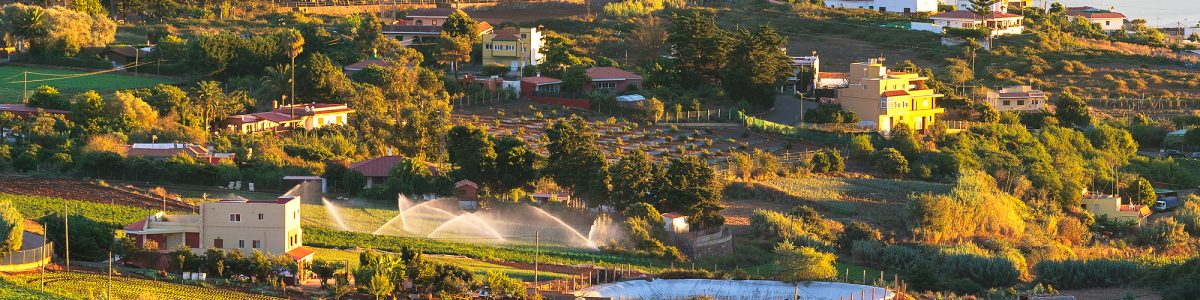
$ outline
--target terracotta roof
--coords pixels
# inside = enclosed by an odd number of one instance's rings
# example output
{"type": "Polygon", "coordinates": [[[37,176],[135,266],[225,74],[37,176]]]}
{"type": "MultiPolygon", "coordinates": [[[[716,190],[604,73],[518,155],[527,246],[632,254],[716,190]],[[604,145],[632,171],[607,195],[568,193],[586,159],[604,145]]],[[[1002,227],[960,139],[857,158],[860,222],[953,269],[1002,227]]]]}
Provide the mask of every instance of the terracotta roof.
{"type": "Polygon", "coordinates": [[[494,36],[492,40],[497,41],[516,41],[518,40],[518,36],[514,34],[508,33],[496,33],[495,38],[494,36]]]}
{"type": "Polygon", "coordinates": [[[371,66],[376,66],[385,67],[389,65],[388,61],[377,59],[368,59],[351,64],[344,67],[345,70],[362,70],[367,68],[371,66]]]}
{"type": "Polygon", "coordinates": [[[1121,13],[1116,12],[1102,11],[1080,11],[1076,12],[1068,12],[1067,15],[1081,17],[1089,19],[1124,19],[1127,17],[1121,13]]]}
{"type": "Polygon", "coordinates": [[[271,112],[264,112],[249,114],[257,119],[254,121],[264,120],[271,121],[277,123],[283,123],[291,121],[299,121],[294,118],[287,112],[281,112],[273,111],[271,112]]]}
{"type": "Polygon", "coordinates": [[[356,162],[349,165],[348,169],[356,171],[367,177],[388,177],[391,169],[397,164],[406,160],[406,158],[401,156],[383,156],[356,162]]]}
{"type": "Polygon", "coordinates": [[[299,246],[287,252],[286,255],[294,260],[303,260],[315,254],[315,250],[304,246],[299,246]]]}
{"type": "Polygon", "coordinates": [[[443,27],[439,26],[428,26],[406,25],[393,25],[389,26],[383,26],[383,33],[408,33],[423,34],[436,35],[440,33],[443,27]]]}
{"type": "Polygon", "coordinates": [[[490,32],[488,31],[492,31],[494,27],[489,23],[485,21],[481,21],[476,24],[476,26],[480,34],[484,34],[490,32]]]}
{"type": "MultiPolygon", "coordinates": [[[[953,11],[936,14],[930,17],[933,19],[979,19],[981,16],[969,11],[963,11],[953,11]]],[[[994,19],[1017,18],[1022,18],[1022,16],[1000,12],[993,12],[983,19],[994,19]]]]}
{"type": "Polygon", "coordinates": [[[892,97],[905,96],[909,95],[909,93],[905,91],[901,90],[897,90],[895,91],[886,91],[882,93],[882,96],[887,97],[892,97]]]}
{"type": "Polygon", "coordinates": [[[455,186],[457,188],[465,186],[470,186],[470,187],[478,189],[478,185],[475,183],[469,180],[461,180],[456,183],[455,186]]]}
{"type": "Polygon", "coordinates": [[[537,76],[539,77],[525,77],[520,80],[523,82],[531,83],[537,85],[557,83],[561,83],[561,80],[555,78],[549,77],[537,76]]]}
{"type": "Polygon", "coordinates": [[[594,67],[586,70],[586,75],[594,81],[599,80],[639,80],[643,78],[636,74],[614,67],[594,67]]]}
{"type": "Polygon", "coordinates": [[[840,79],[845,79],[849,77],[849,73],[835,72],[820,72],[818,76],[818,78],[840,79]]]}
{"type": "Polygon", "coordinates": [[[69,111],[52,109],[43,109],[35,107],[31,107],[24,104],[0,104],[0,112],[8,112],[18,116],[26,116],[33,115],[37,113],[39,109],[43,112],[48,114],[65,115],[71,114],[69,111]]]}
{"type": "Polygon", "coordinates": [[[453,12],[458,10],[453,8],[426,8],[422,9],[417,9],[411,10],[406,13],[406,17],[444,17],[448,18],[453,12]]]}
{"type": "Polygon", "coordinates": [[[147,221],[148,218],[143,218],[133,223],[126,225],[124,228],[125,231],[140,231],[145,230],[147,221]]]}
{"type": "Polygon", "coordinates": [[[1028,92],[1019,92],[1003,93],[999,93],[999,98],[1045,98],[1046,96],[1045,94],[1039,91],[1030,91],[1028,92]]]}
{"type": "Polygon", "coordinates": [[[664,217],[674,219],[683,217],[687,217],[677,212],[668,212],[661,215],[664,217]]]}

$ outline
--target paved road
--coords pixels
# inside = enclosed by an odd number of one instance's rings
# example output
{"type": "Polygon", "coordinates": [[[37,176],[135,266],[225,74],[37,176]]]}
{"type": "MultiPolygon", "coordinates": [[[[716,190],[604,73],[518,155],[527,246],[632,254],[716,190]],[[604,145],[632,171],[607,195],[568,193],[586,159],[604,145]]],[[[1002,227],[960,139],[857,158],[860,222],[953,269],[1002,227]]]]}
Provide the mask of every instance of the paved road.
{"type": "Polygon", "coordinates": [[[768,112],[762,116],[763,119],[780,124],[791,125],[801,121],[801,108],[810,109],[817,107],[815,103],[802,101],[791,95],[779,95],[775,97],[775,106],[773,110],[768,112]]]}

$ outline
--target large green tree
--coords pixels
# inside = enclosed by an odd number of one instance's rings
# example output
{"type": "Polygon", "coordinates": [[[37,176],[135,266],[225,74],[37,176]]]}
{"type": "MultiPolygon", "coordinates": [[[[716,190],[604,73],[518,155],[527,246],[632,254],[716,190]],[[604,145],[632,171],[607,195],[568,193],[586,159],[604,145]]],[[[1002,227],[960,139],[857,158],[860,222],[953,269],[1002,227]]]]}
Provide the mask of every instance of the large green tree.
{"type": "Polygon", "coordinates": [[[713,15],[694,10],[672,15],[672,25],[669,31],[667,42],[674,51],[673,55],[678,61],[678,68],[687,83],[695,84],[720,79],[720,68],[725,64],[730,43],[728,38],[729,34],[718,26],[713,15]]]}
{"type": "Polygon", "coordinates": [[[12,251],[16,251],[21,249],[24,230],[25,219],[17,208],[9,201],[0,202],[0,251],[5,252],[12,251]]]}
{"type": "Polygon", "coordinates": [[[657,203],[656,194],[661,192],[666,181],[664,168],[653,161],[649,155],[639,149],[629,153],[610,166],[610,172],[613,182],[618,183],[613,186],[611,195],[615,208],[622,211],[631,205],[637,203],[657,203]]]}
{"type": "Polygon", "coordinates": [[[538,178],[538,165],[542,158],[530,145],[520,138],[512,136],[504,136],[499,138],[493,137],[494,149],[496,154],[495,171],[490,182],[500,191],[505,191],[518,188],[531,188],[533,184],[538,178]]]}
{"type": "Polygon", "coordinates": [[[558,119],[545,131],[548,142],[546,148],[549,153],[545,170],[546,174],[551,176],[558,185],[572,189],[572,193],[580,196],[591,205],[607,204],[610,178],[605,154],[599,147],[596,141],[598,134],[592,126],[588,124],[586,120],[574,115],[570,119],[558,119]]]}
{"type": "Polygon", "coordinates": [[[722,84],[727,94],[735,99],[743,99],[758,108],[766,109],[774,106],[774,96],[778,91],[778,86],[785,81],[791,73],[790,59],[783,49],[787,46],[786,39],[777,33],[774,28],[768,25],[762,25],[754,31],[743,29],[739,30],[735,35],[732,48],[728,54],[728,61],[721,70],[722,84]]]}
{"type": "Polygon", "coordinates": [[[447,34],[452,37],[462,37],[467,39],[468,45],[479,41],[479,31],[477,26],[477,22],[461,10],[456,10],[449,15],[449,16],[442,26],[442,32],[447,34]]]}
{"type": "Polygon", "coordinates": [[[1065,91],[1057,95],[1055,102],[1055,115],[1062,125],[1069,127],[1075,126],[1082,127],[1088,127],[1092,122],[1088,106],[1084,100],[1069,91],[1065,91]]]}
{"type": "Polygon", "coordinates": [[[457,179],[467,179],[475,182],[482,183],[494,177],[494,173],[497,156],[492,140],[484,129],[473,125],[460,125],[452,128],[448,131],[446,144],[449,161],[457,167],[452,174],[457,179]]]}
{"type": "Polygon", "coordinates": [[[555,77],[560,76],[568,67],[585,63],[585,58],[578,57],[575,53],[574,46],[575,41],[567,37],[556,34],[548,34],[543,37],[544,42],[539,51],[543,56],[543,61],[538,65],[538,69],[546,76],[555,77]]]}
{"type": "Polygon", "coordinates": [[[701,230],[723,225],[724,220],[719,213],[723,208],[720,199],[722,187],[722,183],[711,166],[704,160],[696,156],[689,156],[671,160],[666,172],[666,187],[662,194],[662,207],[669,211],[681,212],[689,216],[689,222],[701,230]]]}
{"type": "Polygon", "coordinates": [[[346,77],[341,68],[335,66],[327,56],[319,53],[314,53],[308,56],[301,68],[296,70],[298,74],[296,79],[297,99],[292,99],[292,103],[301,102],[342,103],[343,101],[338,96],[350,88],[350,81],[346,77]]]}

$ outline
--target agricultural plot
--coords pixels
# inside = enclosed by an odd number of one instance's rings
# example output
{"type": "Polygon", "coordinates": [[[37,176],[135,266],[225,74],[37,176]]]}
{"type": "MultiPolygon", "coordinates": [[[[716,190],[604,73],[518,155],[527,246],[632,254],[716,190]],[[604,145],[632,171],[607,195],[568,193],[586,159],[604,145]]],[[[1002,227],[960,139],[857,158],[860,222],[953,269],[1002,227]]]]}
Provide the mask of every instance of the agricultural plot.
{"type": "Polygon", "coordinates": [[[32,288],[20,285],[0,277],[0,300],[14,300],[37,299],[53,300],[62,299],[68,299],[68,298],[52,294],[41,292],[35,287],[32,288]]]}
{"type": "MultiPolygon", "coordinates": [[[[111,283],[112,298],[119,299],[225,299],[282,299],[274,297],[253,294],[236,291],[147,280],[113,275],[111,283]]],[[[37,289],[41,283],[45,283],[45,290],[63,298],[78,299],[101,298],[109,290],[108,277],[104,274],[76,272],[49,272],[43,279],[39,274],[33,273],[11,276],[9,280],[28,289],[37,289]]]]}
{"type": "Polygon", "coordinates": [[[23,91],[28,87],[30,93],[39,86],[44,85],[55,87],[62,93],[67,96],[92,90],[102,93],[125,89],[130,89],[150,87],[159,84],[168,84],[177,83],[178,80],[168,78],[151,76],[134,76],[117,71],[104,73],[57,69],[17,66],[0,66],[0,103],[15,103],[21,101],[23,91]],[[26,72],[28,72],[28,85],[24,84],[26,72]]]}
{"type": "MultiPolygon", "coordinates": [[[[489,271],[498,271],[510,277],[519,279],[525,281],[533,281],[533,270],[529,269],[511,267],[464,257],[455,256],[425,255],[426,259],[437,262],[451,264],[465,268],[478,276],[483,276],[489,271]]],[[[358,266],[358,252],[351,250],[343,250],[320,248],[316,248],[315,258],[337,261],[345,261],[352,267],[358,266]]],[[[572,275],[550,272],[543,269],[538,273],[538,280],[551,280],[568,278],[572,275]]]]}
{"type": "Polygon", "coordinates": [[[55,178],[44,178],[9,176],[0,176],[0,193],[58,198],[87,201],[106,204],[115,204],[161,210],[165,205],[167,210],[186,211],[191,211],[192,207],[189,203],[172,199],[159,199],[141,194],[132,193],[132,190],[105,186],[88,181],[82,180],[55,178]]]}
{"type": "Polygon", "coordinates": [[[153,214],[156,210],[117,204],[113,205],[89,201],[35,196],[0,193],[0,201],[7,201],[13,203],[25,218],[33,219],[50,214],[61,214],[64,208],[69,209],[72,215],[80,215],[104,223],[116,226],[123,226],[153,214]]]}
{"type": "Polygon", "coordinates": [[[732,209],[722,212],[733,225],[748,225],[745,221],[755,208],[762,208],[780,211],[786,211],[796,205],[809,205],[826,212],[827,216],[837,219],[857,219],[879,224],[887,228],[903,228],[902,211],[910,195],[924,193],[947,193],[952,186],[945,184],[917,181],[865,178],[810,177],[808,178],[776,178],[750,187],[764,190],[758,196],[747,199],[726,199],[732,209]]]}
{"type": "Polygon", "coordinates": [[[642,149],[654,157],[677,156],[708,156],[710,162],[723,161],[726,154],[732,151],[750,151],[755,148],[770,152],[784,152],[788,147],[787,143],[752,134],[735,124],[721,124],[709,126],[686,126],[656,125],[616,120],[607,116],[557,106],[520,102],[493,106],[460,108],[455,110],[453,120],[455,124],[472,124],[488,127],[489,132],[498,135],[513,135],[532,143],[539,152],[545,154],[543,133],[550,120],[578,115],[591,122],[601,136],[597,141],[610,154],[642,149]]]}

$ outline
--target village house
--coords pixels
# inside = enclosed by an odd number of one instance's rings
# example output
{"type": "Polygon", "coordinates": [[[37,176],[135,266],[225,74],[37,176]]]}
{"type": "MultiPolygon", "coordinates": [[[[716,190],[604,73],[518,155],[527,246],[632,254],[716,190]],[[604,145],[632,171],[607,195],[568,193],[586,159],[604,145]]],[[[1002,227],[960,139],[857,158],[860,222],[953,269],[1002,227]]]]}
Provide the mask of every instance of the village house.
{"type": "Polygon", "coordinates": [[[586,92],[591,92],[595,91],[604,92],[611,94],[622,94],[640,87],[642,80],[642,76],[614,67],[594,67],[586,70],[586,74],[591,80],[591,85],[585,87],[586,92]]]}
{"type": "Polygon", "coordinates": [[[114,47],[101,52],[100,56],[106,60],[110,61],[115,67],[119,67],[135,63],[145,56],[148,52],[147,50],[138,48],[131,46],[120,46],[114,47]]]}
{"type": "Polygon", "coordinates": [[[986,97],[986,103],[994,108],[998,111],[1009,111],[1032,112],[1040,111],[1046,108],[1047,96],[1044,92],[1034,89],[1029,86],[1010,86],[997,91],[988,91],[986,97]]]}
{"type": "Polygon", "coordinates": [[[282,105],[272,111],[229,116],[220,123],[226,129],[236,133],[272,132],[285,131],[297,128],[311,130],[327,126],[346,125],[348,121],[348,115],[355,111],[343,104],[311,103],[310,104],[282,105]]]}
{"type": "Polygon", "coordinates": [[[225,200],[202,203],[198,215],[172,215],[159,212],[124,227],[126,234],[134,239],[137,246],[161,252],[172,251],[184,245],[197,254],[212,248],[228,251],[238,250],[247,255],[257,250],[269,255],[286,256],[298,262],[310,262],[315,251],[303,246],[303,235],[301,227],[301,199],[297,196],[282,196],[272,200],[225,200]]]}
{"type": "Polygon", "coordinates": [[[936,12],[938,9],[938,0],[827,0],[823,2],[827,7],[842,8],[854,8],[876,10],[883,12],[901,12],[906,13],[929,12],[936,12]]]}
{"type": "MultiPolygon", "coordinates": [[[[428,43],[439,37],[443,25],[452,13],[459,10],[455,8],[426,8],[422,9],[416,9],[408,11],[403,19],[395,21],[393,24],[383,26],[382,34],[390,38],[396,39],[406,46],[418,44],[428,43]]],[[[480,35],[491,33],[494,27],[486,22],[480,22],[476,24],[480,35]]]]}
{"type": "Polygon", "coordinates": [[[212,164],[233,163],[236,157],[236,153],[217,153],[206,147],[199,145],[183,143],[136,143],[131,145],[126,146],[126,156],[131,157],[143,157],[158,160],[164,160],[181,155],[190,157],[197,161],[202,161],[212,164]]]}
{"type": "Polygon", "coordinates": [[[1112,195],[1090,194],[1084,194],[1082,201],[1082,206],[1083,210],[1090,212],[1097,217],[1106,217],[1114,220],[1128,222],[1132,221],[1140,224],[1145,218],[1151,214],[1150,209],[1144,205],[1130,205],[1122,204],[1122,197],[1112,195]]]}
{"type": "Polygon", "coordinates": [[[675,212],[668,212],[662,214],[664,224],[664,228],[667,232],[674,233],[684,233],[690,230],[688,221],[688,217],[679,213],[675,212]]]}
{"type": "Polygon", "coordinates": [[[539,64],[542,60],[541,47],[543,42],[540,29],[536,27],[527,28],[496,30],[492,33],[482,34],[482,65],[497,65],[509,67],[509,71],[517,71],[526,66],[533,66],[539,64]]]}
{"type": "Polygon", "coordinates": [[[969,11],[959,10],[954,11],[939,13],[930,17],[934,25],[950,28],[967,29],[972,29],[980,27],[988,27],[991,31],[991,36],[1012,35],[1021,34],[1024,28],[1022,24],[1023,16],[1007,13],[1000,11],[994,11],[989,15],[985,16],[976,14],[969,11]]]}
{"type": "Polygon", "coordinates": [[[1089,22],[1100,26],[1101,30],[1111,32],[1124,29],[1127,17],[1121,13],[1109,10],[1105,10],[1083,5],[1082,7],[1070,7],[1066,8],[1066,14],[1072,21],[1076,18],[1084,18],[1089,22]]]}
{"type": "Polygon", "coordinates": [[[460,208],[464,210],[471,211],[479,209],[480,202],[478,196],[479,185],[469,180],[462,180],[455,183],[455,194],[460,208]]]}
{"type": "MultiPolygon", "coordinates": [[[[402,156],[388,155],[350,163],[347,169],[360,173],[366,178],[365,188],[370,188],[385,183],[389,176],[392,169],[401,162],[405,162],[408,158],[402,156]]],[[[438,176],[441,174],[436,165],[426,162],[426,165],[431,174],[438,176]]]]}
{"type": "Polygon", "coordinates": [[[939,108],[936,101],[944,95],[936,93],[926,85],[925,81],[930,79],[916,73],[904,71],[900,72],[889,71],[883,64],[883,58],[851,64],[847,87],[838,89],[836,103],[841,105],[844,109],[855,113],[861,119],[860,126],[877,130],[886,134],[897,124],[907,124],[913,129],[920,132],[933,125],[937,116],[945,112],[944,108],[939,108]]]}

